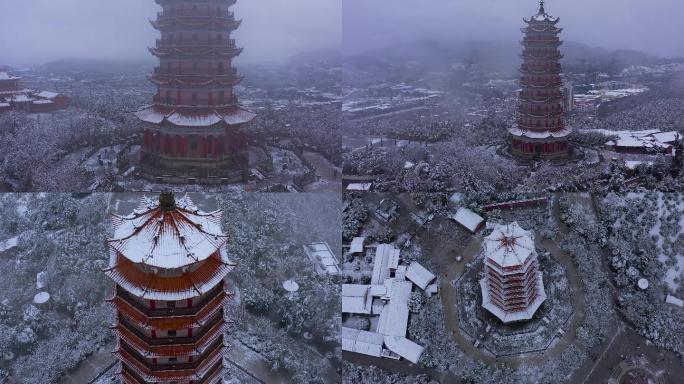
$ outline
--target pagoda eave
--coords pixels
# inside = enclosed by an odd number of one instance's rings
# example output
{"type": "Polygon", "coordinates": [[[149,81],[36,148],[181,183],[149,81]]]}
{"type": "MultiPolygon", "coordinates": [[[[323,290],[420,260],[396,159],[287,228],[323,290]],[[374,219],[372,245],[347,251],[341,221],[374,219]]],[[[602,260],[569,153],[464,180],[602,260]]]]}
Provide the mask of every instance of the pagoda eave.
{"type": "Polygon", "coordinates": [[[223,333],[227,328],[224,326],[220,327],[218,331],[214,331],[202,340],[202,342],[194,345],[190,344],[182,345],[152,345],[146,342],[121,325],[113,326],[112,330],[119,340],[138,352],[142,356],[148,358],[173,357],[193,357],[202,355],[220,340],[223,333]]]}
{"type": "Polygon", "coordinates": [[[114,351],[114,355],[118,358],[125,364],[127,368],[131,369],[147,382],[154,383],[165,383],[177,381],[194,381],[203,379],[206,375],[218,365],[222,366],[223,355],[228,348],[224,346],[213,352],[207,359],[203,361],[199,369],[161,370],[161,365],[155,370],[151,369],[143,363],[138,360],[130,353],[122,349],[114,351]]]}
{"type": "Polygon", "coordinates": [[[194,314],[180,315],[165,315],[159,310],[151,310],[134,305],[124,298],[118,295],[113,298],[108,300],[117,311],[124,316],[144,329],[173,330],[178,329],[199,328],[205,325],[224,307],[229,303],[230,296],[223,290],[221,293],[213,298],[194,314]]]}
{"type": "Polygon", "coordinates": [[[166,124],[184,128],[191,127],[208,127],[219,124],[225,124],[228,126],[240,126],[248,123],[256,117],[256,114],[241,107],[231,105],[224,108],[217,106],[212,107],[202,106],[155,105],[138,110],[135,114],[141,121],[157,125],[166,124]]]}

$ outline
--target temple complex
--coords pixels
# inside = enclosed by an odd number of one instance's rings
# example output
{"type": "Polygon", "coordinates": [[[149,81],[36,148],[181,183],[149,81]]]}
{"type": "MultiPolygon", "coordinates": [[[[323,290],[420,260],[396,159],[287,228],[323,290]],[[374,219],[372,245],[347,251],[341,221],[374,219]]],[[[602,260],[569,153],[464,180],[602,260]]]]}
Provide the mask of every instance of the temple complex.
{"type": "Polygon", "coordinates": [[[0,70],[0,112],[14,110],[37,113],[42,112],[52,112],[61,109],[67,108],[69,104],[69,98],[62,94],[54,92],[40,91],[21,88],[21,77],[13,76],[4,70],[0,70]]]}
{"type": "Polygon", "coordinates": [[[482,306],[504,323],[508,323],[529,320],[545,300],[546,296],[532,233],[521,228],[516,221],[507,225],[497,225],[489,236],[485,237],[482,251],[484,258],[484,278],[480,280],[482,295],[482,306]]]}
{"type": "Polygon", "coordinates": [[[187,196],[176,200],[172,193],[162,193],[158,202],[143,198],[138,208],[127,216],[111,215],[115,235],[107,241],[111,261],[104,273],[115,282],[114,296],[109,300],[116,310],[116,323],[111,327],[117,338],[117,345],[114,353],[120,362],[120,376],[123,384],[162,383],[196,384],[221,382],[223,374],[224,336],[226,329],[224,307],[230,294],[223,278],[235,267],[224,250],[228,236],[221,231],[221,211],[202,212],[187,196]]]}
{"type": "Polygon", "coordinates": [[[157,182],[218,184],[242,181],[247,173],[247,135],[244,125],[254,118],[255,114],[241,107],[233,89],[242,79],[232,62],[241,52],[231,34],[241,24],[229,9],[237,0],[155,0],[163,9],[151,23],[161,34],[154,48],[150,48],[150,52],[159,59],[159,66],[155,68],[150,80],[158,87],[152,105],[144,107],[134,114],[145,124],[141,154],[141,170],[142,176],[157,182]]]}
{"type": "Polygon", "coordinates": [[[522,55],[523,63],[520,70],[522,75],[520,82],[522,88],[516,122],[509,131],[510,149],[515,156],[527,159],[551,159],[563,157],[570,154],[568,138],[572,130],[564,124],[564,99],[560,60],[563,56],[558,49],[562,43],[558,36],[562,29],[556,26],[560,19],[545,13],[544,1],[540,1],[539,13],[524,21],[528,24],[522,31],[525,35],[521,43],[524,48],[522,55]]]}

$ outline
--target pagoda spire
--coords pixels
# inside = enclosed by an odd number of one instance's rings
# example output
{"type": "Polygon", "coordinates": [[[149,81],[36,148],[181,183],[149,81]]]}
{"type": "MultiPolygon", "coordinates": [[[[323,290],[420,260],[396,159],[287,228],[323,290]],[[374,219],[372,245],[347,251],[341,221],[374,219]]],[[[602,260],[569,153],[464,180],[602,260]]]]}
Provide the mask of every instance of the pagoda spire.
{"type": "Polygon", "coordinates": [[[539,10],[539,14],[545,14],[545,7],[544,9],[545,2],[544,0],[540,0],[539,3],[540,8],[539,10]]]}

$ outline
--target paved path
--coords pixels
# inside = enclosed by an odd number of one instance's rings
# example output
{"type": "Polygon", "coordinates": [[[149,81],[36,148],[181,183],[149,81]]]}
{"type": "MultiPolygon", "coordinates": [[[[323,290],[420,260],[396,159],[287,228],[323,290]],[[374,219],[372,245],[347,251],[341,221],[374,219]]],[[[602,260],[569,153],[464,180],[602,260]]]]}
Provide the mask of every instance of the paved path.
{"type": "Polygon", "coordinates": [[[60,384],[79,384],[90,383],[99,377],[101,373],[107,370],[116,360],[111,351],[114,351],[114,342],[106,345],[99,351],[92,354],[78,364],[74,371],[65,376],[61,379],[60,384]]]}
{"type": "Polygon", "coordinates": [[[341,168],[336,167],[331,163],[322,155],[320,153],[305,151],[303,153],[303,157],[314,167],[316,175],[322,179],[318,181],[310,184],[304,187],[304,191],[309,192],[342,192],[342,172],[341,168]]]}

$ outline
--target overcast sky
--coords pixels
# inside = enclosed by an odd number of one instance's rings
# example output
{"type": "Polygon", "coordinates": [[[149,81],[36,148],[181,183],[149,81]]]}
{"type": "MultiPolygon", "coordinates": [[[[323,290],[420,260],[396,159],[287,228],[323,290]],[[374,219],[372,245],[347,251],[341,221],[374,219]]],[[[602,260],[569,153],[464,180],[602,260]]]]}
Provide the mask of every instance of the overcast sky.
{"type": "MultiPolygon", "coordinates": [[[[159,34],[148,22],[161,8],[152,0],[0,0],[0,64],[21,65],[40,64],[51,60],[68,58],[143,59],[151,57],[146,47],[152,45],[159,34]]],[[[341,43],[341,0],[240,0],[233,8],[237,17],[243,19],[243,24],[235,34],[239,44],[246,47],[240,61],[245,62],[280,60],[309,50],[339,48],[341,43]]]]}
{"type": "MultiPolygon", "coordinates": [[[[465,40],[504,40],[517,41],[521,38],[522,17],[529,17],[538,10],[538,0],[343,0],[343,25],[344,49],[346,53],[354,53],[407,40],[418,40],[426,38],[465,40]]],[[[546,12],[561,18],[560,26],[564,28],[562,39],[610,49],[634,49],[657,55],[684,57],[684,36],[683,32],[684,0],[546,0],[546,12]]]]}

